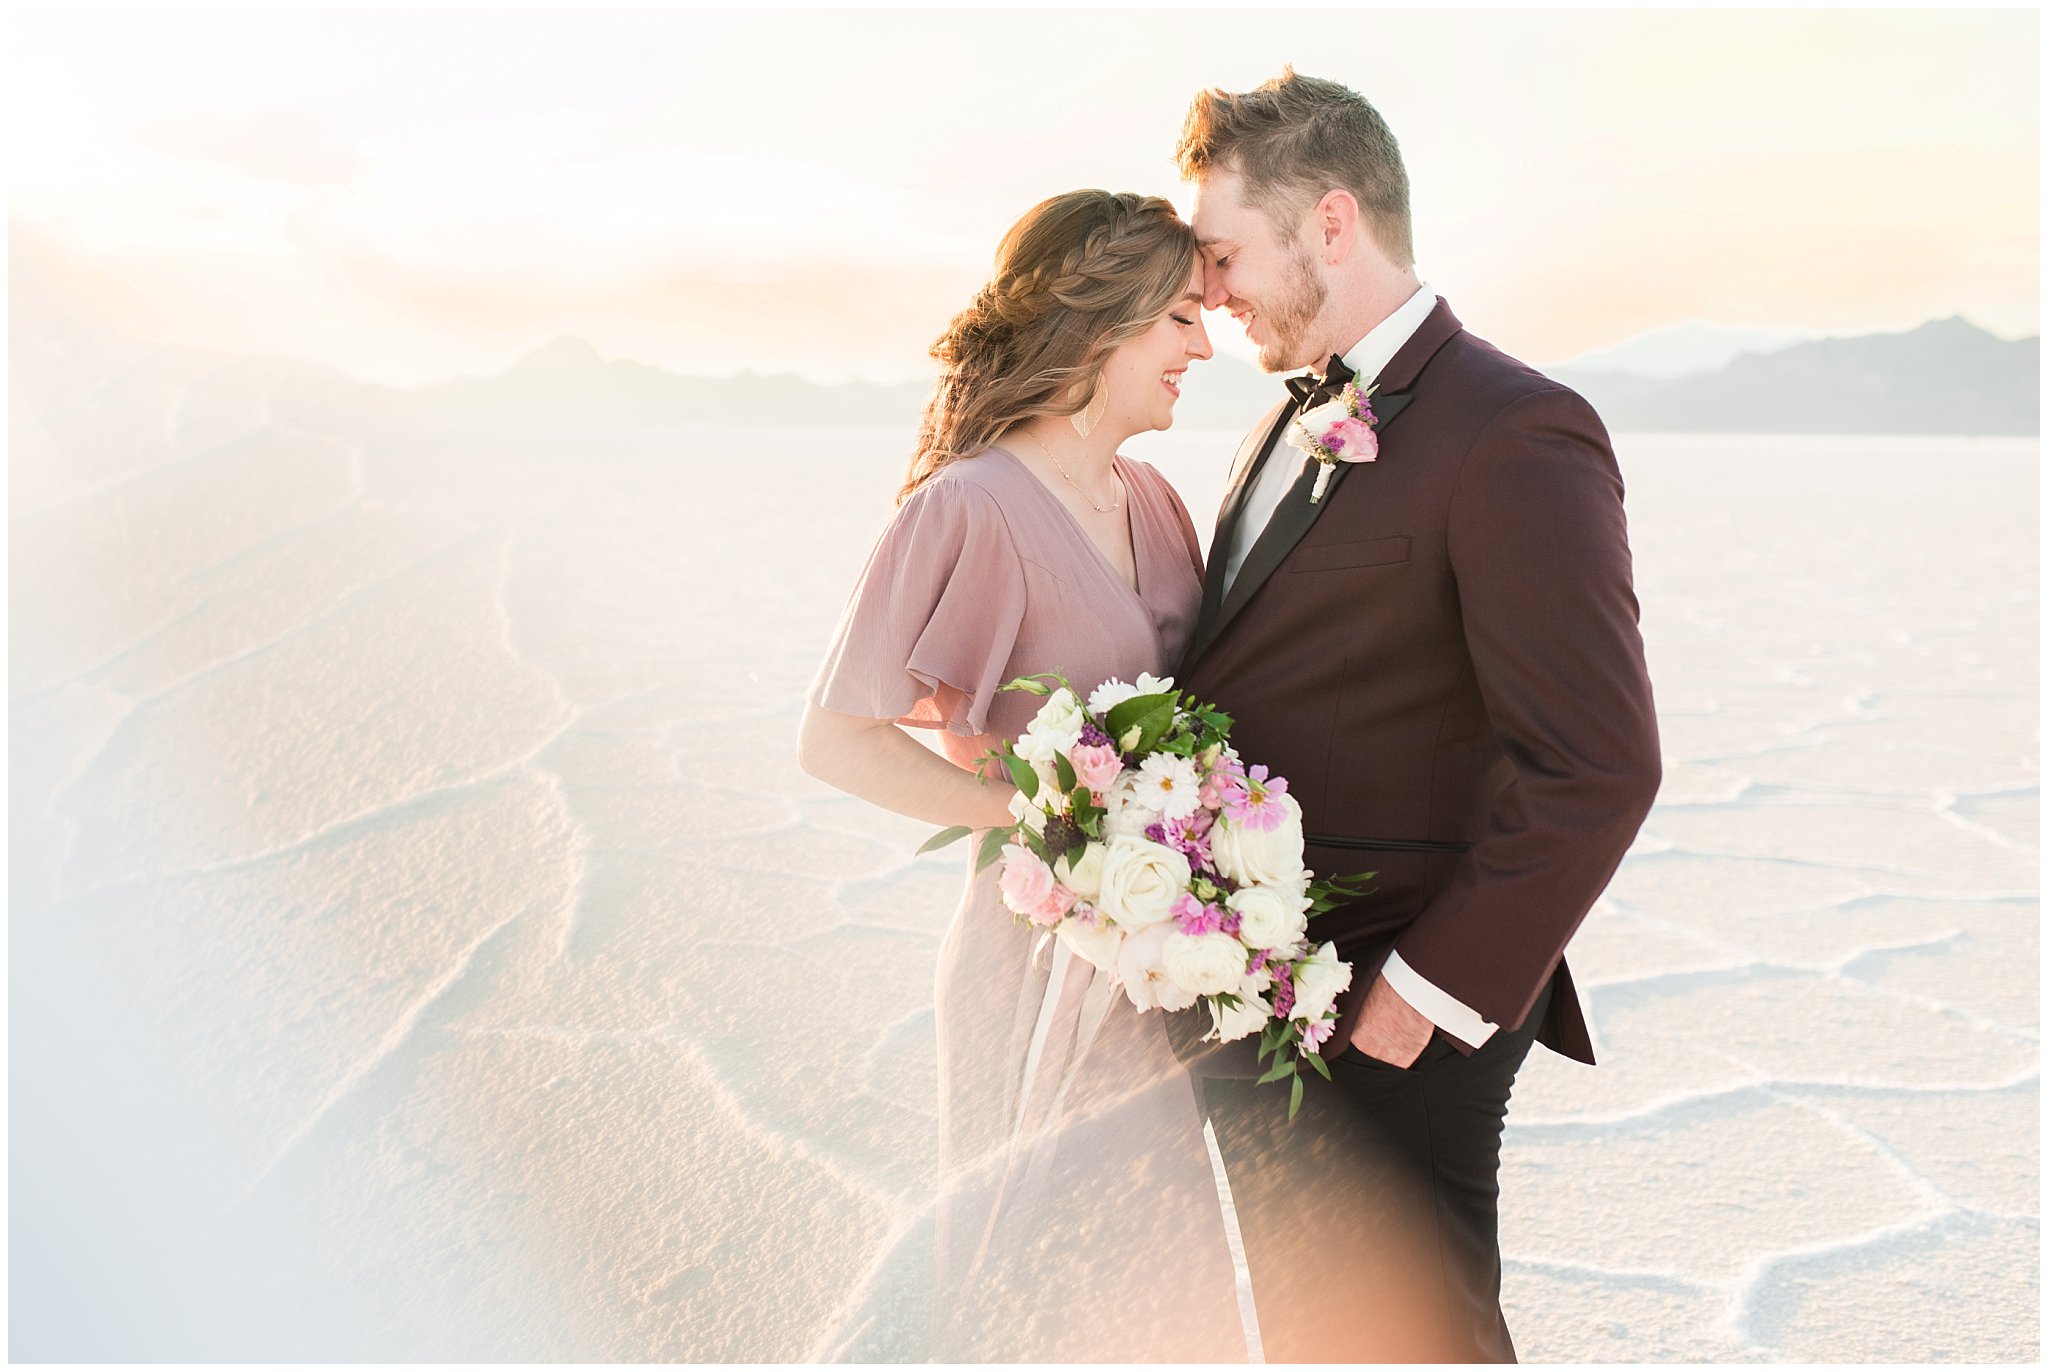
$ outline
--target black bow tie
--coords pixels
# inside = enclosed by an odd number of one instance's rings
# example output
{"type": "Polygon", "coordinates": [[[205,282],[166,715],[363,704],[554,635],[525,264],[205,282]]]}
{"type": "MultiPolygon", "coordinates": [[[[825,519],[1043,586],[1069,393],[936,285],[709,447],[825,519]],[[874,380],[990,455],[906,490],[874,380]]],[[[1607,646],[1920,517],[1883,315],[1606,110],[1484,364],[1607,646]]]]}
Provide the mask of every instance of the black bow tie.
{"type": "Polygon", "coordinates": [[[1323,402],[1335,398],[1347,383],[1355,379],[1355,374],[1338,355],[1333,354],[1326,365],[1322,378],[1306,375],[1285,378],[1284,384],[1297,402],[1299,410],[1306,411],[1323,402]]]}

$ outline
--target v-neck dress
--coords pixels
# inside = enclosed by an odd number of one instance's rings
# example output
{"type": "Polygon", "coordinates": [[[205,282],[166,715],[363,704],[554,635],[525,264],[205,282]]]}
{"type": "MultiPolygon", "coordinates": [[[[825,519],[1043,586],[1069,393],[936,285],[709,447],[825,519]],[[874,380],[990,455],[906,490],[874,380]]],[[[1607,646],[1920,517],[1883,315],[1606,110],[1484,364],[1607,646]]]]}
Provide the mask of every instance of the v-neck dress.
{"type": "MultiPolygon", "coordinates": [[[[995,866],[975,876],[969,852],[965,890],[940,946],[935,1000],[940,1138],[933,1260],[932,1358],[943,1361],[1240,1361],[1247,1357],[1230,1251],[1194,1083],[1169,1046],[1162,1011],[1138,1012],[1108,976],[1016,920],[998,898],[995,866]]],[[[1084,695],[1105,679],[1166,673],[1188,647],[1200,605],[1203,567],[1192,523],[1173,488],[1148,464],[1119,457],[1137,571],[1135,591],[1053,493],[1014,455],[997,447],[946,466],[906,500],[876,544],[809,696],[823,709],[942,730],[945,752],[966,767],[998,739],[1016,739],[1042,700],[998,687],[1016,677],[1058,670],[1084,695]]]]}

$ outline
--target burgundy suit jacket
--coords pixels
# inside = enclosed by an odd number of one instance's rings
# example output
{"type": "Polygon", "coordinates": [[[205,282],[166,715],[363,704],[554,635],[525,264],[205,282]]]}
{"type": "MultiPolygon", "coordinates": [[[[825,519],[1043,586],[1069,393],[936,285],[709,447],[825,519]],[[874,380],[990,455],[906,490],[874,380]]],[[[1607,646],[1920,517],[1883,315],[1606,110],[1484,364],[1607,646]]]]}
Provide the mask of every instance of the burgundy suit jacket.
{"type": "MultiPolygon", "coordinates": [[[[1377,461],[1339,465],[1320,504],[1309,504],[1307,472],[1282,501],[1225,597],[1219,585],[1246,490],[1264,462],[1299,456],[1277,439],[1296,411],[1291,400],[1276,407],[1240,447],[1212,546],[1202,618],[1178,684],[1234,717],[1232,739],[1243,757],[1285,777],[1305,816],[1307,864],[1317,873],[1377,871],[1368,895],[1311,921],[1311,938],[1332,941],[1354,968],[1325,1057],[1344,1051],[1366,992],[1389,951],[1505,1032],[1521,1025],[1546,981],[1559,979],[1537,1039],[1559,1053],[1591,1064],[1593,1047],[1562,952],[1613,874],[1651,806],[1661,779],[1659,740],[1638,623],[1619,472],[1603,425],[1584,399],[1468,333],[1442,300],[1379,375],[1377,461]]],[[[1187,1034],[1175,1034],[1184,1054],[1203,1072],[1238,1076],[1253,1071],[1257,1038],[1191,1050],[1187,1034]]]]}

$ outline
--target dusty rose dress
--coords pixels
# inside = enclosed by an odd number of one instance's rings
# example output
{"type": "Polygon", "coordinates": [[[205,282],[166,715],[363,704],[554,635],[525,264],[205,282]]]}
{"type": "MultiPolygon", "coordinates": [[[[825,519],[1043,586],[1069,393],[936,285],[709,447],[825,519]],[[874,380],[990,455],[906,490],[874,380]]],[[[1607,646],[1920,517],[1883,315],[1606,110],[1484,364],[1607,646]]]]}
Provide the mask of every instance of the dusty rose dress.
{"type": "MultiPolygon", "coordinates": [[[[1167,1044],[1162,1011],[1138,1012],[1106,976],[1017,921],[998,899],[994,869],[971,876],[940,948],[936,993],[941,1182],[936,1204],[932,1357],[944,1361],[1241,1361],[1246,1357],[1228,1241],[1193,1084],[1167,1044]]],[[[1165,672],[1187,646],[1199,607],[1202,569],[1193,527],[1176,494],[1151,466],[1119,457],[1139,578],[1135,593],[1058,500],[1013,454],[997,448],[948,466],[904,502],[872,553],[810,695],[824,709],[946,730],[946,752],[966,766],[998,737],[1015,739],[1036,711],[1038,697],[996,689],[1018,675],[1060,670],[1084,694],[1106,678],[1165,672]]]]}

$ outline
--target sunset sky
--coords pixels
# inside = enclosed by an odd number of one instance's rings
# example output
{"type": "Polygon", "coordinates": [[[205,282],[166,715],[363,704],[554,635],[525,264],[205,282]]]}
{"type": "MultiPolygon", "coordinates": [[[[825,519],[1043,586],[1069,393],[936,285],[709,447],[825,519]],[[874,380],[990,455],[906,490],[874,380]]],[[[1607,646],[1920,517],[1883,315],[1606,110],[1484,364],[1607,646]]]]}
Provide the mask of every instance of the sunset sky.
{"type": "MultiPolygon", "coordinates": [[[[1479,334],[1545,364],[1685,320],[1846,333],[1899,329],[1958,312],[2008,338],[2038,331],[2038,16],[2032,11],[1262,11],[1178,9],[1075,11],[498,11],[16,15],[9,78],[12,249],[144,333],[209,347],[302,356],[395,384],[494,370],[559,332],[677,371],[803,370],[821,379],[905,380],[925,374],[924,347],[978,284],[1007,223],[1043,196],[1085,184],[1187,197],[1169,158],[1189,97],[1203,86],[1248,89],[1284,65],[1349,82],[1376,103],[1402,142],[1413,186],[1419,268],[1479,334]]],[[[1229,320],[1211,316],[1220,346],[1244,351],[1229,320]]]]}

